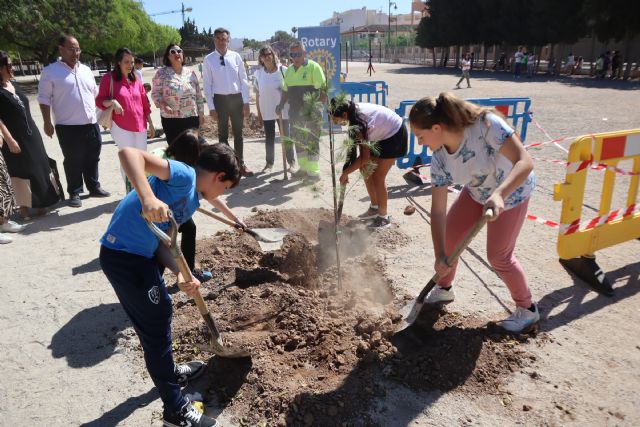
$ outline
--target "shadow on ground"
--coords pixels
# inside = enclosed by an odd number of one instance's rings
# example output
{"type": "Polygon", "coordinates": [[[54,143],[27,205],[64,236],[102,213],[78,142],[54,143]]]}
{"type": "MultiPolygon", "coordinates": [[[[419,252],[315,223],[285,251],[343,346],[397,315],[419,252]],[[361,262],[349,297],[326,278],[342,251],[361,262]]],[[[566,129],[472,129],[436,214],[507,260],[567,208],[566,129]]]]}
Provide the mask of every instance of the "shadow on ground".
{"type": "Polygon", "coordinates": [[[158,393],[155,387],[140,396],[131,397],[103,414],[95,420],[80,425],[83,427],[113,427],[118,426],[139,408],[149,404],[158,398],[158,393]]]}
{"type": "Polygon", "coordinates": [[[66,358],[68,366],[75,368],[84,368],[94,366],[111,357],[114,353],[118,340],[122,332],[131,324],[119,303],[110,303],[82,310],[53,335],[49,348],[54,358],[66,358]]]}
{"type": "Polygon", "coordinates": [[[541,323],[541,328],[546,331],[551,331],[616,303],[634,296],[640,292],[640,261],[620,268],[614,271],[606,273],[607,278],[612,282],[616,294],[612,297],[600,295],[587,301],[584,300],[595,292],[591,287],[568,270],[567,271],[572,277],[574,284],[568,287],[556,290],[542,297],[539,303],[540,311],[544,313],[550,313],[559,306],[566,304],[566,308],[559,312],[548,316],[545,321],[541,323]]]}

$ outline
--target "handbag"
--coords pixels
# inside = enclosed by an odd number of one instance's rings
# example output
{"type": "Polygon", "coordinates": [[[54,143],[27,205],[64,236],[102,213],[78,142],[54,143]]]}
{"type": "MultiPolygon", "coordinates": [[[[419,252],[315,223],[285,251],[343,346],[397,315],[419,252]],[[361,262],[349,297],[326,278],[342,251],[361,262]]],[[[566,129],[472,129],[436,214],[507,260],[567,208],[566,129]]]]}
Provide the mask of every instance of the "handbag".
{"type": "MultiPolygon", "coordinates": [[[[114,106],[113,102],[110,106],[105,109],[99,109],[97,116],[97,123],[101,126],[106,130],[110,129],[112,125],[112,118],[114,106]]],[[[110,99],[113,99],[113,76],[109,74],[110,82],[110,88],[109,93],[110,99]]]]}

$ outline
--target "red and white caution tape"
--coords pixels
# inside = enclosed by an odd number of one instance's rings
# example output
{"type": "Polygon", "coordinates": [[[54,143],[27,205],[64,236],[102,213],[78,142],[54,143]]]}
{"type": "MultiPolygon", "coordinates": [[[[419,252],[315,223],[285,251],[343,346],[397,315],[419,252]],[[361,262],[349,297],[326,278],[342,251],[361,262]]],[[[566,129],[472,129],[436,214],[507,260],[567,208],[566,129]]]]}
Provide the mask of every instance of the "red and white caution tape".
{"type": "Polygon", "coordinates": [[[561,234],[572,234],[581,231],[589,230],[601,225],[609,223],[615,220],[627,217],[635,214],[636,212],[640,212],[640,205],[633,204],[629,206],[612,211],[607,214],[599,216],[590,220],[579,223],[575,221],[571,224],[560,224],[560,230],[561,234]]]}
{"type": "Polygon", "coordinates": [[[554,221],[548,220],[545,219],[534,215],[528,214],[527,215],[527,219],[532,220],[538,223],[554,228],[559,228],[560,224],[554,221]]]}
{"type": "Polygon", "coordinates": [[[640,172],[627,171],[613,166],[601,163],[595,163],[591,160],[588,160],[576,162],[567,162],[559,160],[534,157],[532,155],[532,159],[542,162],[563,165],[567,167],[567,173],[575,173],[588,167],[591,169],[600,171],[609,170],[621,175],[630,176],[636,176],[640,175],[640,172]]]}

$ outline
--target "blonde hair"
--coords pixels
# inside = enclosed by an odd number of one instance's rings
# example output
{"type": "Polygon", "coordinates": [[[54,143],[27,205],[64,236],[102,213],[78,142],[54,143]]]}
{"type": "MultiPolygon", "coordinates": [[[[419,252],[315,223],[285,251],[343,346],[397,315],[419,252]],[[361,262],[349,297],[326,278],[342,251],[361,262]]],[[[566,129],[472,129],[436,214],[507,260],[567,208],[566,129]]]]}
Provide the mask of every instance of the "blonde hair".
{"type": "Polygon", "coordinates": [[[419,100],[411,109],[409,116],[409,121],[412,126],[421,129],[431,129],[433,125],[437,124],[442,125],[452,131],[459,131],[475,123],[478,119],[483,118],[489,112],[500,115],[495,109],[480,106],[461,99],[448,92],[443,92],[437,98],[431,97],[425,97],[419,100]]]}

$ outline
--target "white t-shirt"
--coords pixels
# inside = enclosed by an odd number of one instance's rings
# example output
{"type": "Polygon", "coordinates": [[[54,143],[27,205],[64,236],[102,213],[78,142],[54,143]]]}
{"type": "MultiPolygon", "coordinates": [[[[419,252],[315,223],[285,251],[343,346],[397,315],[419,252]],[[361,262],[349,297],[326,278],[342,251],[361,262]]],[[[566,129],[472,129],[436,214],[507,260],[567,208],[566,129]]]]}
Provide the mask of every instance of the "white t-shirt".
{"type": "Polygon", "coordinates": [[[365,103],[357,103],[357,109],[366,119],[367,125],[368,141],[373,142],[381,141],[391,137],[399,130],[402,125],[403,119],[397,114],[389,108],[377,104],[365,103]]]}
{"type": "MultiPolygon", "coordinates": [[[[475,123],[464,130],[463,142],[455,153],[449,154],[444,146],[433,153],[431,168],[431,176],[432,184],[436,187],[458,184],[464,185],[469,191],[472,198],[480,204],[484,204],[497,187],[502,183],[513,167],[512,163],[499,152],[506,139],[514,133],[513,129],[500,117],[489,112],[485,119],[480,119],[475,123]]],[[[531,195],[535,187],[536,178],[533,170],[523,184],[519,187],[505,199],[505,209],[510,209],[527,200],[531,195]]]]}
{"type": "MultiPolygon", "coordinates": [[[[283,89],[283,75],[286,71],[288,67],[279,66],[274,73],[269,73],[262,67],[255,71],[254,76],[254,86],[256,91],[259,95],[259,107],[263,120],[273,120],[277,119],[277,115],[275,111],[276,107],[280,102],[281,96],[283,89]]],[[[282,119],[288,119],[289,104],[288,103],[283,107],[282,119]]]]}

